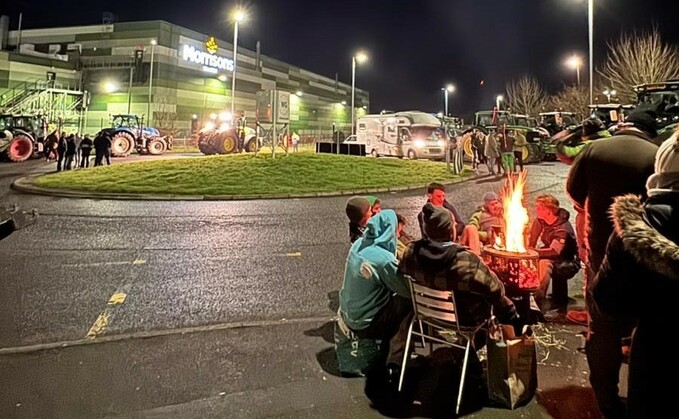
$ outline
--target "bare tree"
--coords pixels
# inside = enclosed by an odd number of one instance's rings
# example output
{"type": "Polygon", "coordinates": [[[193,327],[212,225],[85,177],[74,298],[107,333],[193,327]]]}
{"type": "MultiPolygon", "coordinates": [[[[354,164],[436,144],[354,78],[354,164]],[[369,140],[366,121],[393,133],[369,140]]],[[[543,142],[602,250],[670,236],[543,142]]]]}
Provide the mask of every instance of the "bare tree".
{"type": "Polygon", "coordinates": [[[582,119],[588,115],[589,115],[590,111],[588,107],[589,101],[588,87],[565,86],[555,95],[550,97],[548,103],[546,110],[551,111],[577,112],[582,119]]]}
{"type": "Polygon", "coordinates": [[[158,91],[154,96],[154,104],[156,109],[153,120],[156,126],[163,135],[171,135],[176,136],[177,132],[176,121],[177,121],[176,102],[171,96],[167,89],[158,89],[158,91]]]}
{"type": "Polygon", "coordinates": [[[633,103],[637,100],[633,89],[634,85],[645,83],[661,82],[679,77],[679,51],[676,46],[664,43],[657,28],[655,28],[650,32],[644,32],[638,35],[635,31],[632,35],[623,34],[617,43],[608,43],[609,52],[607,59],[602,68],[596,70],[602,78],[603,87],[616,90],[617,94],[621,103],[633,103]]]}
{"type": "Polygon", "coordinates": [[[513,81],[507,84],[506,88],[508,97],[508,104],[511,109],[518,113],[535,116],[545,106],[546,100],[546,96],[535,77],[529,76],[523,76],[517,81],[513,81]]]}

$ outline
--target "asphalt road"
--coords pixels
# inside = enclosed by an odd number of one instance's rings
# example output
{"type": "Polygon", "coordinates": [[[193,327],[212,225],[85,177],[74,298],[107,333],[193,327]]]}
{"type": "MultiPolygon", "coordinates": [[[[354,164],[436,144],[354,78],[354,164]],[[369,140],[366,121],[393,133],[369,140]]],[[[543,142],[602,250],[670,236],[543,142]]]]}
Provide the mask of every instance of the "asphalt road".
{"type": "MultiPolygon", "coordinates": [[[[362,394],[362,381],[333,377],[328,356],[331,338],[330,320],[335,311],[349,240],[344,205],[348,197],[224,202],[172,202],[81,200],[18,194],[8,189],[12,178],[53,169],[55,164],[33,161],[20,164],[0,164],[0,203],[18,203],[25,209],[37,208],[41,216],[37,224],[0,241],[0,417],[366,417],[379,417],[362,394]]],[[[570,344],[556,349],[541,372],[541,391],[557,391],[514,412],[486,408],[472,416],[485,417],[597,417],[588,383],[585,358],[574,349],[580,344],[577,326],[559,325],[552,329],[570,344]],[[575,396],[575,403],[560,403],[575,396]],[[558,395],[568,387],[576,390],[558,395]]],[[[568,167],[556,163],[528,166],[528,204],[540,193],[553,193],[570,209],[563,187],[568,167]]],[[[468,219],[486,190],[498,190],[500,179],[484,177],[449,187],[448,197],[468,219]]],[[[416,215],[425,200],[425,190],[380,195],[384,208],[394,208],[409,220],[408,232],[419,237],[416,215]]],[[[580,279],[570,281],[571,294],[581,306],[580,279]]]]}

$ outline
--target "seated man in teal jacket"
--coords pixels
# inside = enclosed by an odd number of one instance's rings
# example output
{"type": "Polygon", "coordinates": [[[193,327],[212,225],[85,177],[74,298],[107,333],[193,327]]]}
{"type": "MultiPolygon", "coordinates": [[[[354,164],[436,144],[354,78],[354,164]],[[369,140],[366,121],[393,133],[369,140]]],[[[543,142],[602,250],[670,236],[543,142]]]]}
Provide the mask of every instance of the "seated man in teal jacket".
{"type": "Polygon", "coordinates": [[[397,241],[397,214],[392,210],[383,210],[371,218],[366,227],[364,235],[354,242],[350,249],[345,266],[344,280],[339,295],[340,311],[341,319],[354,334],[361,338],[390,340],[390,347],[386,366],[390,375],[398,376],[398,369],[404,353],[408,327],[412,312],[409,287],[398,269],[398,262],[396,257],[397,241]]]}

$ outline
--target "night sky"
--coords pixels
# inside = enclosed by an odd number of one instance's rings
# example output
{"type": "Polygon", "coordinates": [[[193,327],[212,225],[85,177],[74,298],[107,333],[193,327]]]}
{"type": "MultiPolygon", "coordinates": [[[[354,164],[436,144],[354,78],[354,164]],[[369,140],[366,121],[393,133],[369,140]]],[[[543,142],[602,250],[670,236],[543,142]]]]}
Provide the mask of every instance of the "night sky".
{"type": "MultiPolygon", "coordinates": [[[[507,82],[528,74],[533,74],[548,91],[556,91],[563,84],[575,83],[575,72],[562,64],[567,56],[576,52],[586,59],[588,52],[587,0],[251,0],[240,3],[249,10],[249,20],[240,26],[239,45],[254,51],[256,41],[260,40],[264,54],[332,78],[338,73],[341,81],[351,83],[351,55],[361,48],[369,54],[371,60],[357,69],[357,86],[371,93],[371,111],[417,109],[435,112],[443,109],[443,95],[440,89],[447,83],[454,83],[458,90],[448,98],[450,113],[466,115],[476,110],[491,107],[497,94],[503,92],[507,82]]],[[[229,1],[121,0],[60,0],[56,9],[52,0],[14,0],[0,7],[0,13],[10,15],[12,29],[17,29],[18,12],[23,12],[23,28],[100,23],[103,10],[113,12],[119,21],[164,20],[228,40],[232,39],[233,30],[226,13],[238,3],[229,1]]],[[[653,0],[595,0],[595,64],[605,59],[608,42],[617,40],[623,32],[643,31],[657,26],[664,41],[679,45],[679,26],[669,10],[669,1],[653,0]]],[[[587,84],[587,62],[581,71],[582,83],[587,84]]]]}

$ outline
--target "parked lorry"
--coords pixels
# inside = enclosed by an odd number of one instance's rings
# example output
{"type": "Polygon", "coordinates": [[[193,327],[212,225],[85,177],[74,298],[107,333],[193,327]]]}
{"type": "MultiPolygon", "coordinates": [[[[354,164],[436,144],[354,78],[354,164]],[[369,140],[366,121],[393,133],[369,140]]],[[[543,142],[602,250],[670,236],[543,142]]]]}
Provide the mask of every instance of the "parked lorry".
{"type": "Polygon", "coordinates": [[[229,154],[238,152],[240,148],[248,152],[255,152],[262,142],[258,138],[256,130],[250,127],[246,126],[246,119],[242,116],[237,116],[234,118],[229,112],[223,112],[219,114],[212,114],[210,118],[200,130],[198,134],[198,146],[201,152],[206,155],[223,154],[229,154]]]}
{"type": "Polygon", "coordinates": [[[43,151],[44,145],[43,143],[46,136],[47,126],[45,118],[38,115],[14,115],[6,114],[0,116],[0,156],[13,162],[21,162],[38,155],[43,151]]]}
{"type": "Polygon", "coordinates": [[[435,116],[421,111],[403,111],[399,112],[364,116],[358,118],[356,124],[356,135],[347,139],[346,143],[364,145],[366,154],[370,154],[374,157],[384,156],[407,157],[411,159],[444,159],[445,155],[447,136],[441,121],[435,116]]]}
{"type": "Polygon", "coordinates": [[[155,128],[144,125],[143,119],[136,115],[124,114],[112,116],[111,127],[103,129],[101,133],[106,132],[110,134],[112,140],[111,149],[113,157],[125,157],[135,150],[140,154],[160,155],[173,148],[173,138],[170,136],[161,136],[159,131],[155,128]]]}

